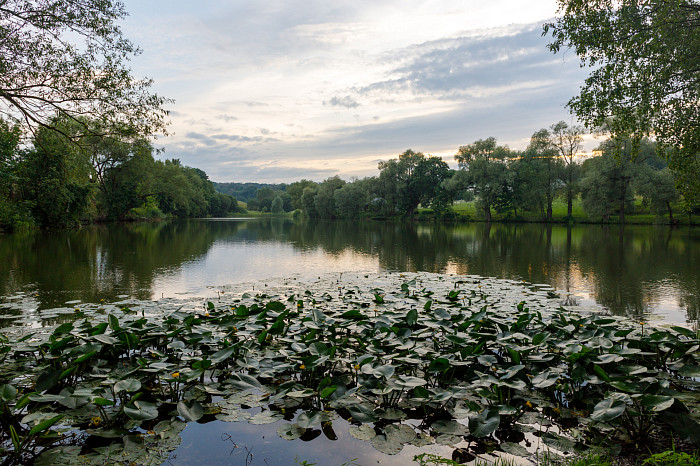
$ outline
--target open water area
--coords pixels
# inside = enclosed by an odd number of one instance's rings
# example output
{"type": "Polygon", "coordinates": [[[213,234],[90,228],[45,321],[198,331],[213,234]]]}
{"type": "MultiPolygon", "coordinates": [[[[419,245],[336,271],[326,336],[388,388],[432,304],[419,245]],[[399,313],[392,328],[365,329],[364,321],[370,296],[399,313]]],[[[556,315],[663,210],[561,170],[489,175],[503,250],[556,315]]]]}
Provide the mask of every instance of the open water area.
{"type": "Polygon", "coordinates": [[[503,278],[550,286],[566,293],[570,304],[601,306],[616,315],[697,328],[700,308],[700,228],[672,228],[665,226],[642,226],[594,225],[572,226],[529,224],[450,224],[374,222],[299,222],[278,218],[189,220],[172,222],[96,225],[73,231],[43,231],[0,236],[0,327],[11,325],[13,319],[33,312],[81,303],[113,302],[127,297],[137,299],[213,297],[221,290],[268,280],[294,277],[307,278],[334,272],[426,272],[503,278]]]}

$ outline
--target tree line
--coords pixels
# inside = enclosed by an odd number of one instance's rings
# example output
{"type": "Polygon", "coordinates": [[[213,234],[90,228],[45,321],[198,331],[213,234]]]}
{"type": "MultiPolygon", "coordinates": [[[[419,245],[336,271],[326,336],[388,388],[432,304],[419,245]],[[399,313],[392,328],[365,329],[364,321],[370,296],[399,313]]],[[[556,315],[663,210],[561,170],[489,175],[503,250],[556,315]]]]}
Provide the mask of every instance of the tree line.
{"type": "Polygon", "coordinates": [[[624,223],[626,214],[634,213],[636,199],[657,216],[667,216],[667,222],[675,223],[678,208],[690,212],[699,208],[683,197],[676,187],[677,180],[655,142],[645,138],[639,141],[621,137],[610,138],[601,143],[592,157],[583,157],[581,153],[584,128],[561,121],[548,128],[534,132],[525,151],[519,151],[499,144],[495,138],[481,139],[459,148],[454,157],[459,169],[453,170],[442,158],[408,150],[391,160],[379,162],[379,175],[347,182],[336,176],[319,183],[307,180],[298,181],[278,190],[265,187],[258,190],[255,198],[249,201],[248,209],[275,212],[299,210],[308,218],[380,218],[413,216],[420,206],[432,209],[437,217],[453,217],[451,206],[458,200],[475,201],[479,217],[490,222],[494,211],[513,219],[534,217],[544,221],[553,221],[553,204],[558,198],[567,204],[566,218],[572,219],[574,202],[580,200],[589,220],[607,222],[614,214],[624,223]]]}
{"type": "Polygon", "coordinates": [[[65,227],[87,222],[144,218],[224,216],[240,210],[235,197],[216,192],[206,173],[199,169],[182,165],[178,159],[156,160],[153,155],[157,152],[148,139],[125,127],[118,131],[111,129],[108,135],[102,130],[99,122],[82,118],[78,121],[65,117],[51,120],[51,128],[41,127],[34,131],[28,144],[22,144],[22,129],[16,124],[0,119],[0,229],[9,230],[33,226],[48,227],[65,227]]]}

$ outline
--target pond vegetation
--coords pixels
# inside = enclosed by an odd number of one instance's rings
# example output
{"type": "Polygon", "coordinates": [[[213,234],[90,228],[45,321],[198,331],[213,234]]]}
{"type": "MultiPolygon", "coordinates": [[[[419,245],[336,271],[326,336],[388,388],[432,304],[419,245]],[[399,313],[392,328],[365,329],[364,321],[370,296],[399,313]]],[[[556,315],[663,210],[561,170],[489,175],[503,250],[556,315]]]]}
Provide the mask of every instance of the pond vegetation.
{"type": "Polygon", "coordinates": [[[161,464],[176,449],[188,422],[219,421],[277,425],[278,436],[289,441],[337,437],[332,425],[341,419],[350,423],[349,434],[385,455],[399,454],[405,446],[449,445],[462,461],[502,452],[526,458],[545,451],[551,460],[577,452],[617,453],[645,443],[650,436],[695,444],[700,443],[698,396],[700,388],[700,344],[697,333],[684,327],[654,328],[643,322],[560,306],[562,299],[549,286],[471,276],[387,273],[383,274],[344,274],[263,284],[245,292],[221,291],[213,301],[129,301],[84,305],[58,312],[64,323],[35,333],[8,328],[0,340],[0,457],[7,464],[134,462],[140,464],[161,464]]]}

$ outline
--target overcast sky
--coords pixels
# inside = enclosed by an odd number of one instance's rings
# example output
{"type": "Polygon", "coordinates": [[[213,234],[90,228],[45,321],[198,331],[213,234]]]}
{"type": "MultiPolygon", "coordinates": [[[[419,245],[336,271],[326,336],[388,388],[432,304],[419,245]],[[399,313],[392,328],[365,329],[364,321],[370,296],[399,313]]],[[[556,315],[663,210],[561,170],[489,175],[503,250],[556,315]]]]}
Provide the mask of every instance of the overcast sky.
{"type": "MultiPolygon", "coordinates": [[[[572,51],[553,55],[546,48],[549,37],[542,37],[542,23],[555,16],[555,0],[425,1],[403,0],[272,0],[258,1],[124,0],[129,16],[123,23],[124,34],[144,50],[131,64],[135,75],[155,79],[154,91],[176,101],[171,106],[171,136],[158,138],[157,145],[166,149],[162,157],[179,158],[184,164],[204,169],[214,181],[292,182],[304,178],[319,181],[336,174],[345,179],[376,175],[378,161],[396,157],[408,148],[442,157],[452,165],[457,147],[491,136],[513,148],[524,149],[533,132],[561,120],[573,122],[564,104],[577,92],[587,74],[572,51]]],[[[590,140],[587,149],[598,144],[590,140]]]]}

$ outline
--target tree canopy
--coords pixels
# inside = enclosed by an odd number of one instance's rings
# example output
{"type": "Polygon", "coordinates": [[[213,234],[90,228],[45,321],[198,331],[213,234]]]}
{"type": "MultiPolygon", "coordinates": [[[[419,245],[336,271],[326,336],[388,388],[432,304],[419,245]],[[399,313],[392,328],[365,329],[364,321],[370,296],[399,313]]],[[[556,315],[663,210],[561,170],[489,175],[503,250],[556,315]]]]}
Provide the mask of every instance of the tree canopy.
{"type": "Polygon", "coordinates": [[[122,2],[112,0],[1,0],[0,5],[0,113],[16,119],[33,132],[40,127],[48,127],[60,132],[51,122],[67,118],[77,121],[99,121],[101,129],[126,128],[144,137],[165,131],[167,112],[163,107],[168,101],[150,91],[152,80],[134,78],[128,65],[129,60],[141,51],[123,36],[117,22],[127,15],[122,2]]]}
{"type": "Polygon", "coordinates": [[[579,95],[572,98],[567,104],[589,128],[598,127],[607,124],[614,137],[630,138],[638,143],[645,136],[655,137],[660,151],[669,158],[670,167],[681,174],[696,180],[696,183],[679,183],[687,196],[698,195],[698,177],[700,170],[700,53],[700,2],[693,0],[559,0],[558,16],[554,21],[544,25],[544,34],[551,34],[550,50],[555,53],[571,47],[581,59],[581,66],[591,66],[593,70],[582,87],[579,95]]]}

